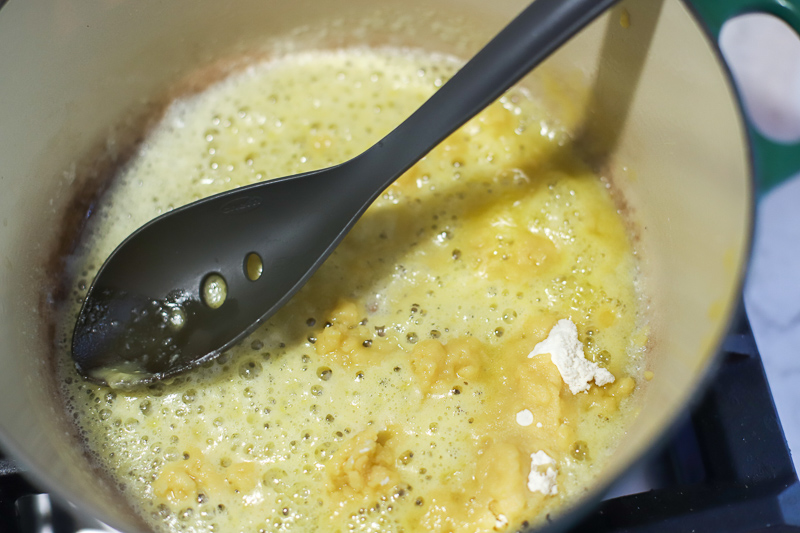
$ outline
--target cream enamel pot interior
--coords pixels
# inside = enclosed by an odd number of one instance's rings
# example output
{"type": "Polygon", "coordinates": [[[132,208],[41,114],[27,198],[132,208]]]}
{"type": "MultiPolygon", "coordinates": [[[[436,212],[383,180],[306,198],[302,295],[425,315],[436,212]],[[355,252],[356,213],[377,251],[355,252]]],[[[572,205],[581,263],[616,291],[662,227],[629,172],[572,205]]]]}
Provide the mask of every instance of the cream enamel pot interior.
{"type": "MultiPolygon", "coordinates": [[[[52,311],[59,295],[57,250],[68,250],[67,236],[90,211],[90,201],[114,166],[124,160],[148,121],[170,96],[198,88],[243,61],[235,58],[280,52],[281,42],[311,48],[357,44],[414,46],[468,56],[523,8],[523,1],[439,1],[340,2],[241,0],[236,2],[127,0],[9,0],[0,10],[0,339],[0,435],[3,448],[26,465],[34,482],[124,532],[146,530],[119,493],[90,463],[60,400],[53,372],[52,311]]],[[[753,169],[771,185],[800,167],[800,149],[770,144],[745,124],[737,97],[713,40],[725,19],[745,10],[763,9],[780,15],[798,30],[800,18],[785,2],[638,0],[623,3],[590,26],[525,81],[535,91],[545,83],[559,85],[551,105],[573,127],[577,138],[624,193],[633,220],[652,320],[650,363],[656,377],[643,389],[640,414],[592,491],[577,510],[589,507],[609,484],[659,442],[711,374],[718,344],[737,305],[749,249],[754,198],[753,169]]],[[[551,524],[554,529],[564,528],[581,514],[571,511],[551,524]]]]}

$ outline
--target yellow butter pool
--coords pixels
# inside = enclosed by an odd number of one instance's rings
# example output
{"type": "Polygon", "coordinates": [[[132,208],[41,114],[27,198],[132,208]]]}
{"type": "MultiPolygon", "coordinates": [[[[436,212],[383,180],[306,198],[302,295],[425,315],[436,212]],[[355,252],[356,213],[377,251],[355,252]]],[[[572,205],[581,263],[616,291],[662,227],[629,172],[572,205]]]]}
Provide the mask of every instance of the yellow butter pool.
{"type": "MultiPolygon", "coordinates": [[[[63,356],[64,393],[91,450],[155,529],[183,531],[485,531],[513,529],[538,522],[589,487],[631,416],[645,336],[631,240],[607,185],[572,152],[570,134],[522,90],[513,90],[454,134],[383,193],[319,272],[284,309],[242,344],[215,362],[170,382],[133,391],[114,391],[81,381],[63,356]],[[614,383],[573,395],[547,354],[527,357],[560,318],[575,322],[586,357],[612,372],[614,383]],[[553,469],[556,492],[531,491],[528,481],[553,469]],[[552,463],[531,465],[536,452],[544,452],[552,463]]],[[[240,185],[332,165],[357,155],[404,119],[457,69],[457,60],[413,51],[353,49],[290,55],[240,72],[199,94],[173,104],[161,123],[118,177],[93,217],[74,267],[76,301],[103,260],[124,237],[152,217],[187,202],[240,185]]],[[[78,304],[64,312],[63,332],[71,331],[78,304]]]]}

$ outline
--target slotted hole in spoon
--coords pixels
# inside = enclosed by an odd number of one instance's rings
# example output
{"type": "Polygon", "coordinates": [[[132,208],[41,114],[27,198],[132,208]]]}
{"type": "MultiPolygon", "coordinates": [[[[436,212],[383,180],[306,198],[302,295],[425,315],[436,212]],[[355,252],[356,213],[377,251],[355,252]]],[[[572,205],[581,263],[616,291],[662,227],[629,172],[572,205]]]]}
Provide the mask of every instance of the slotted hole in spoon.
{"type": "Polygon", "coordinates": [[[204,278],[201,289],[202,298],[205,304],[212,309],[216,309],[222,306],[225,301],[227,294],[227,284],[224,278],[219,273],[211,273],[204,278]]]}
{"type": "Polygon", "coordinates": [[[246,277],[251,281],[256,281],[261,277],[263,270],[263,262],[260,256],[256,252],[251,252],[246,257],[244,267],[246,277]]]}

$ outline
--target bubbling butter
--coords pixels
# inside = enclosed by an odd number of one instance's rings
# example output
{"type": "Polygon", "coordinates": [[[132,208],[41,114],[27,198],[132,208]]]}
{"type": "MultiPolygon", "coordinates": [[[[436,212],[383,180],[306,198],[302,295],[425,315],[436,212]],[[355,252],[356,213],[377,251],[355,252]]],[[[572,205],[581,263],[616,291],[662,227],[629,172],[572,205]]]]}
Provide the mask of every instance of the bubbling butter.
{"type": "MultiPolygon", "coordinates": [[[[497,531],[536,523],[580,495],[592,483],[632,413],[628,398],[635,390],[642,339],[634,256],[625,227],[606,185],[571,150],[570,136],[525,91],[516,88],[471,120],[387,189],[310,281],[281,311],[243,342],[218,359],[173,380],[134,390],[116,391],[85,382],[76,375],[65,352],[61,372],[68,403],[90,449],[153,528],[159,531],[497,531]],[[574,322],[585,357],[617,377],[615,381],[574,395],[547,354],[531,354],[561,318],[574,322]]],[[[252,67],[173,105],[98,206],[76,260],[74,301],[86,293],[80,288],[118,243],[145,221],[174,207],[233,187],[340,163],[370,146],[428,98],[459,66],[453,58],[412,51],[350,49],[331,52],[299,53],[252,67]]],[[[64,346],[78,309],[76,304],[64,311],[64,346]]],[[[267,269],[258,272],[253,283],[270,282],[267,269]]]]}

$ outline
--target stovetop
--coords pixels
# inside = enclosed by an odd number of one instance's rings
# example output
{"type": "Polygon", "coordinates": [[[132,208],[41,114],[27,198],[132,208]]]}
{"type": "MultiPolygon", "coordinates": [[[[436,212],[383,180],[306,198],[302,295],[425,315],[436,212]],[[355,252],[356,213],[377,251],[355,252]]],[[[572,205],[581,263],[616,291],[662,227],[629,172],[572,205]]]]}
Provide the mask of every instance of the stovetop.
{"type": "MultiPolygon", "coordinates": [[[[784,532],[800,533],[800,485],[772,398],[760,356],[747,317],[743,315],[724,342],[721,368],[703,397],[674,433],[662,452],[641,464],[615,486],[597,508],[574,528],[572,532],[635,533],[723,532],[727,533],[784,532]]],[[[99,523],[79,520],[25,480],[22,470],[14,461],[0,456],[0,533],[87,533],[103,528],[99,523]]]]}

